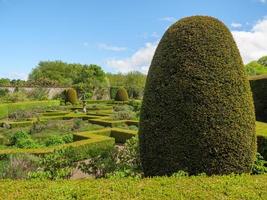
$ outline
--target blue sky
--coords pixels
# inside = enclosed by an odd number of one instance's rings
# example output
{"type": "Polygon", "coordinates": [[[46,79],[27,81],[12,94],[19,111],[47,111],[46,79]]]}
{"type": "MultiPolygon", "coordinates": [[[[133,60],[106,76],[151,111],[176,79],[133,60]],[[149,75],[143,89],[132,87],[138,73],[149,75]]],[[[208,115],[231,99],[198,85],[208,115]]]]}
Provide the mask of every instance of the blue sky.
{"type": "Polygon", "coordinates": [[[267,0],[166,0],[68,0],[0,0],[0,77],[19,78],[27,78],[27,74],[42,60],[59,60],[87,64],[99,64],[105,71],[114,72],[125,72],[133,70],[146,71],[158,42],[167,27],[180,18],[193,15],[208,15],[216,17],[223,21],[233,32],[245,62],[255,59],[267,53],[267,0]]]}

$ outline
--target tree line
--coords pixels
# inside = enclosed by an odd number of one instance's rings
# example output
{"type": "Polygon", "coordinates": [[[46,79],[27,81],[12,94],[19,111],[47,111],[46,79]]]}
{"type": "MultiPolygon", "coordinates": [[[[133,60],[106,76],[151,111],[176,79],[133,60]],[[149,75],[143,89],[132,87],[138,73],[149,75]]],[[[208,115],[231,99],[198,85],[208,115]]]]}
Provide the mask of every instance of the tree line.
{"type": "Polygon", "coordinates": [[[28,77],[28,80],[12,80],[5,78],[0,79],[0,86],[27,87],[72,87],[76,89],[79,95],[84,95],[89,99],[97,89],[100,93],[104,89],[109,89],[112,95],[117,88],[121,87],[125,87],[128,92],[130,97],[135,97],[142,95],[146,79],[146,75],[136,71],[130,72],[126,74],[119,73],[115,74],[109,73],[105,73],[101,67],[97,65],[89,64],[91,65],[85,65],[77,63],[68,63],[60,61],[41,61],[31,72],[28,77]]]}

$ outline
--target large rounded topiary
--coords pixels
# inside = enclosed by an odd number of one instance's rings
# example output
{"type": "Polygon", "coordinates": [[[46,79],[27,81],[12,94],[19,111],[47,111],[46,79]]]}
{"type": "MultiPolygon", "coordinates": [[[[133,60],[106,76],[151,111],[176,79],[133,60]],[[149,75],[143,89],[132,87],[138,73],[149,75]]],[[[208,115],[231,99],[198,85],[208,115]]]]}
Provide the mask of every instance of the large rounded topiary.
{"type": "Polygon", "coordinates": [[[208,174],[224,174],[249,172],[254,161],[256,148],[255,133],[255,122],[254,109],[249,84],[245,74],[242,60],[238,49],[230,32],[223,23],[211,17],[197,16],[182,19],[174,24],[166,31],[157,48],[149,70],[145,90],[141,112],[139,137],[140,141],[141,161],[145,176],[168,175],[183,169],[191,174],[196,174],[204,172],[208,174]]]}
{"type": "Polygon", "coordinates": [[[117,91],[115,98],[116,101],[128,101],[128,94],[126,89],[124,88],[119,88],[117,91]]]}
{"type": "Polygon", "coordinates": [[[67,102],[70,102],[72,104],[76,104],[78,100],[77,95],[77,93],[75,89],[71,88],[67,90],[66,95],[67,102]]]}

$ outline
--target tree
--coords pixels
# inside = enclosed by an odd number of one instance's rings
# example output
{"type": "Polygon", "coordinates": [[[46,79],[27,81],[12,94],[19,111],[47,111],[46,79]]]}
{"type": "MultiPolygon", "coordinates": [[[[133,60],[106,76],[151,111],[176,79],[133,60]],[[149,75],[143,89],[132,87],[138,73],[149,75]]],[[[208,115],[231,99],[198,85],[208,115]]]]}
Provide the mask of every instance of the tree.
{"type": "Polygon", "coordinates": [[[75,79],[73,83],[79,94],[82,94],[79,96],[85,95],[87,99],[88,98],[91,98],[93,94],[94,91],[98,88],[108,87],[109,85],[108,80],[106,77],[105,73],[101,68],[100,66],[94,65],[84,65],[81,70],[81,72],[79,76],[75,79]]]}
{"type": "Polygon", "coordinates": [[[262,66],[267,67],[267,56],[264,56],[260,58],[257,62],[262,65],[262,66]]]}
{"type": "Polygon", "coordinates": [[[240,54],[235,42],[230,32],[224,24],[218,20],[211,17],[196,16],[182,19],[174,24],[166,31],[157,48],[150,67],[147,79],[141,112],[139,133],[141,161],[145,176],[169,175],[180,170],[186,171],[190,174],[198,174],[203,172],[209,175],[216,174],[249,173],[255,158],[256,149],[255,126],[255,117],[252,96],[240,54]]]}
{"type": "Polygon", "coordinates": [[[265,67],[261,64],[256,61],[253,61],[251,62],[246,65],[245,66],[246,73],[251,76],[258,75],[267,74],[267,67],[265,67]]]}

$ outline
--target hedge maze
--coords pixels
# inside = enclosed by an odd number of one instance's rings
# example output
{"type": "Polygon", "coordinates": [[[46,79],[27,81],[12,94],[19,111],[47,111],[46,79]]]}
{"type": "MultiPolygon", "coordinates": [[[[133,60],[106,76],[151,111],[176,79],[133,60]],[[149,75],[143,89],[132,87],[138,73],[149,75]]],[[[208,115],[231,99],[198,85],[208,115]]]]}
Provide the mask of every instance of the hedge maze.
{"type": "MultiPolygon", "coordinates": [[[[104,127],[98,130],[77,132],[73,132],[73,142],[66,144],[59,145],[55,146],[38,148],[26,149],[19,148],[3,149],[0,150],[0,155],[14,154],[18,153],[41,154],[51,153],[59,149],[68,147],[72,147],[79,155],[80,159],[82,159],[91,154],[97,151],[98,152],[106,149],[111,147],[116,143],[124,143],[128,139],[138,134],[136,130],[128,130],[117,126],[128,125],[133,125],[138,126],[138,121],[132,120],[112,120],[111,116],[112,112],[112,105],[115,103],[111,101],[104,105],[101,104],[91,107],[89,102],[89,108],[87,113],[76,112],[82,109],[82,108],[78,106],[74,107],[70,107],[69,110],[47,110],[41,114],[38,118],[33,118],[23,119],[23,121],[7,121],[5,118],[0,121],[0,127],[6,126],[10,128],[10,129],[14,128],[25,127],[33,125],[37,120],[40,122],[46,122],[50,120],[58,120],[81,119],[89,123],[103,126],[104,127]]],[[[1,143],[2,137],[0,137],[0,145],[1,143]]]]}

